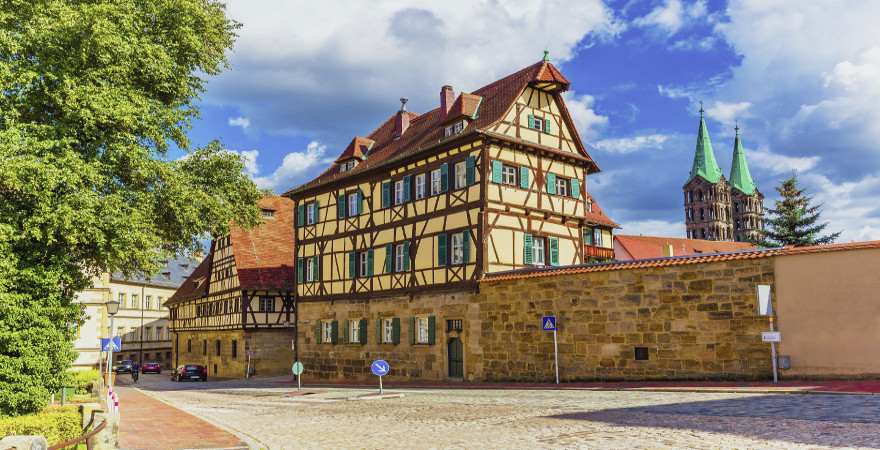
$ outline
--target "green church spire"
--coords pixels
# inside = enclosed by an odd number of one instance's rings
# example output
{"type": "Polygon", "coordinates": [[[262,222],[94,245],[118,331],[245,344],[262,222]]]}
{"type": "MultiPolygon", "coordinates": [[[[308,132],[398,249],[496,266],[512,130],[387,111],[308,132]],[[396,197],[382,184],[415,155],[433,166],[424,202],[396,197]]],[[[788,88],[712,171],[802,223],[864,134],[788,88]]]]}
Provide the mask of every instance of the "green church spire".
{"type": "Polygon", "coordinates": [[[706,124],[703,115],[704,111],[701,102],[700,115],[700,121],[695,154],[692,168],[689,180],[699,176],[711,183],[717,183],[720,179],[722,175],[721,170],[716,161],[706,124]]]}
{"type": "Polygon", "coordinates": [[[746,195],[750,195],[754,194],[756,187],[751,176],[746,159],[739,134],[739,128],[737,124],[736,129],[733,158],[729,181],[732,188],[735,188],[746,195]]]}

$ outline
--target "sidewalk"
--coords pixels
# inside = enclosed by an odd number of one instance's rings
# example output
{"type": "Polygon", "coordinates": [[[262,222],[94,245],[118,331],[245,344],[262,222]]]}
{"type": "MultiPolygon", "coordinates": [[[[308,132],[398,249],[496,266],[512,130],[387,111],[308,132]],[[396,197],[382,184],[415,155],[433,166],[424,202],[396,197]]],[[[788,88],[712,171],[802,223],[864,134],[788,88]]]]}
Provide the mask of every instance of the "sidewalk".
{"type": "MultiPolygon", "coordinates": [[[[385,380],[385,389],[402,388],[482,389],[570,389],[593,390],[615,390],[689,392],[776,393],[807,394],[823,393],[880,395],[880,380],[798,380],[782,381],[776,385],[771,382],[674,381],[634,382],[564,382],[560,384],[547,383],[501,382],[494,383],[484,382],[437,382],[397,381],[385,380]]],[[[320,380],[303,384],[309,387],[374,387],[377,383],[327,380],[320,380]]],[[[288,378],[275,381],[280,384],[297,384],[288,378]]]]}
{"type": "Polygon", "coordinates": [[[120,407],[119,444],[120,449],[187,449],[204,448],[227,449],[235,448],[248,449],[247,445],[234,435],[198,418],[142,393],[135,388],[120,386],[115,387],[119,397],[120,407]]]}

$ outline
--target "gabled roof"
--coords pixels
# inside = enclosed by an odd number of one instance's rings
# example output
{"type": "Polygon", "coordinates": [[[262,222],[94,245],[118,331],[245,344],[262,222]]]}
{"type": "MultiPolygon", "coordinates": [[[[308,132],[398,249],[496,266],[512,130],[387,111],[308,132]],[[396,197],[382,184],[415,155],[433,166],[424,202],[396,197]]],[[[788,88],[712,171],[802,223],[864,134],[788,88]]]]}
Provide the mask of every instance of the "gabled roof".
{"type": "Polygon", "coordinates": [[[696,148],[692,167],[688,181],[698,176],[711,183],[716,183],[721,179],[722,173],[720,168],[717,164],[706,124],[703,115],[703,111],[701,107],[700,114],[700,120],[696,148]]]}
{"type": "Polygon", "coordinates": [[[744,194],[749,195],[753,195],[756,190],[756,186],[751,176],[739,134],[739,130],[737,126],[734,148],[733,158],[729,181],[731,188],[737,189],[744,194]]]}
{"type": "MultiPolygon", "coordinates": [[[[263,223],[249,230],[233,225],[229,234],[240,289],[255,290],[263,289],[274,290],[292,290],[294,275],[293,262],[294,246],[293,201],[285,197],[275,196],[266,196],[259,200],[258,205],[261,209],[273,211],[273,217],[264,219],[263,223]]],[[[216,243],[211,242],[211,251],[169,300],[166,304],[199,298],[208,295],[208,291],[216,243]]]]}
{"type": "Polygon", "coordinates": [[[585,215],[585,219],[588,223],[608,226],[615,228],[619,228],[620,226],[606,215],[603,210],[588,192],[586,200],[592,204],[592,211],[586,211],[585,215]]]}
{"type": "Polygon", "coordinates": [[[375,141],[367,138],[356,136],[352,140],[335,162],[338,163],[354,158],[359,160],[365,158],[369,152],[371,147],[375,144],[375,141]]]}
{"type": "MultiPolygon", "coordinates": [[[[439,107],[420,115],[408,111],[410,124],[406,131],[396,140],[393,135],[394,120],[397,113],[393,114],[366,138],[375,141],[368,158],[349,171],[340,172],[338,166],[334,165],[313,180],[284,193],[286,195],[294,194],[383,166],[446,142],[441,125],[445,122],[439,107]]],[[[568,87],[568,81],[550,62],[542,60],[474,91],[470,95],[480,98],[478,116],[468,124],[467,128],[460,134],[451,139],[456,139],[472,134],[481,133],[502,119],[521,93],[527,86],[550,82],[560,85],[562,91],[568,87]]],[[[594,172],[598,172],[598,167],[587,152],[577,132],[572,135],[581,154],[571,155],[588,163],[594,172]]],[[[574,130],[573,124],[564,102],[559,102],[563,116],[574,130]]],[[[469,108],[465,103],[473,100],[462,99],[462,111],[466,112],[469,108]]]]}
{"type": "Polygon", "coordinates": [[[126,275],[119,272],[115,272],[110,275],[111,281],[127,283],[146,284],[144,285],[168,288],[176,288],[181,285],[184,281],[194,270],[198,261],[187,256],[179,255],[165,262],[164,266],[154,274],[149,276],[142,274],[138,274],[126,275]]]}
{"type": "Polygon", "coordinates": [[[479,107],[482,101],[482,97],[467,93],[461,93],[452,104],[444,122],[447,122],[464,117],[474,119],[478,116],[479,107]]]}
{"type": "Polygon", "coordinates": [[[632,260],[656,258],[667,256],[682,256],[700,254],[708,254],[737,251],[756,248],[754,244],[739,242],[716,241],[670,237],[623,235],[614,235],[615,260],[632,260]],[[670,255],[665,253],[666,246],[671,246],[672,254],[670,255]]]}

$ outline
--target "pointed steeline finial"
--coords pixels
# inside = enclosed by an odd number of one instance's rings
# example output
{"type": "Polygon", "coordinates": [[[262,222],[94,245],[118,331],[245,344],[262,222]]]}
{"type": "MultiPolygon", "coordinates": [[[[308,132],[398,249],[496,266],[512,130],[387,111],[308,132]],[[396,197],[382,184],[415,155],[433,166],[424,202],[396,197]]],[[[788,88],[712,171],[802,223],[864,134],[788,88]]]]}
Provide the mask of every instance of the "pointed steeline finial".
{"type": "Polygon", "coordinates": [[[400,98],[401,105],[400,110],[401,112],[406,111],[406,104],[408,100],[407,98],[400,98]]]}
{"type": "Polygon", "coordinates": [[[735,136],[739,137],[739,133],[740,127],[738,125],[738,118],[735,122],[735,136]]]}
{"type": "Polygon", "coordinates": [[[549,54],[549,50],[545,49],[543,53],[544,53],[543,57],[543,61],[545,62],[549,62],[550,60],[549,54]]]}
{"type": "Polygon", "coordinates": [[[702,120],[704,114],[703,101],[700,101],[700,106],[699,113],[702,120]]]}

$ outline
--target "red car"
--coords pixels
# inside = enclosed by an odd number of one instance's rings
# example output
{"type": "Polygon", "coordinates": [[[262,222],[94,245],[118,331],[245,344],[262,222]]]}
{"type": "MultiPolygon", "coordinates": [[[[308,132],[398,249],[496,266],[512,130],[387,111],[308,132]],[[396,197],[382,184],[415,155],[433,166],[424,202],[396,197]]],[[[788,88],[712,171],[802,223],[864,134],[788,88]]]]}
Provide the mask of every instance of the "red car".
{"type": "Polygon", "coordinates": [[[141,371],[144,374],[148,373],[152,373],[161,374],[161,364],[157,362],[147,362],[143,364],[141,371]]]}
{"type": "Polygon", "coordinates": [[[172,376],[172,380],[180,382],[180,381],[191,380],[207,381],[207,367],[200,365],[193,365],[189,364],[178,366],[177,368],[172,376]]]}

